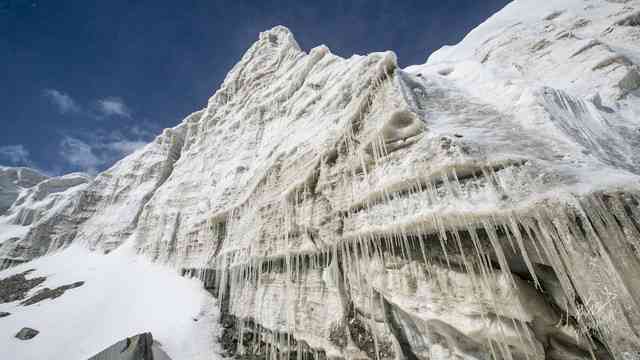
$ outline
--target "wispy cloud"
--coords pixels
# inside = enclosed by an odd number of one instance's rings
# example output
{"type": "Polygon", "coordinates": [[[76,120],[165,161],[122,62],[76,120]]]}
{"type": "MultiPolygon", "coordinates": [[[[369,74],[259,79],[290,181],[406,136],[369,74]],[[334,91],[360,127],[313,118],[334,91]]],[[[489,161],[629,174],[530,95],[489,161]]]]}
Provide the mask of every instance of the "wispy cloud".
{"type": "Polygon", "coordinates": [[[61,114],[72,113],[78,113],[82,111],[81,107],[77,103],[71,96],[61,91],[54,89],[45,89],[43,92],[46,97],[56,106],[61,114]]]}
{"type": "Polygon", "coordinates": [[[91,131],[80,131],[76,130],[71,133],[64,134],[63,138],[60,143],[60,153],[61,157],[67,165],[88,173],[94,174],[103,168],[145,146],[159,130],[153,125],[144,122],[124,132],[118,131],[107,131],[99,129],[95,129],[91,131]]]}
{"type": "Polygon", "coordinates": [[[17,145],[10,145],[0,146],[0,159],[4,159],[4,161],[8,161],[12,165],[25,165],[29,166],[33,163],[30,159],[30,153],[22,143],[17,145]]]}
{"type": "Polygon", "coordinates": [[[144,141],[130,140],[121,140],[105,144],[105,148],[109,149],[123,156],[125,156],[133,152],[147,144],[148,143],[144,141]]]}
{"type": "Polygon", "coordinates": [[[134,125],[129,128],[129,130],[134,137],[150,139],[158,135],[162,129],[156,124],[151,123],[147,121],[142,121],[134,125]]]}
{"type": "Polygon", "coordinates": [[[104,163],[104,159],[95,154],[91,145],[77,138],[65,136],[60,143],[60,154],[68,164],[78,167],[84,171],[93,174],[97,173],[98,167],[104,163]]]}
{"type": "MultiPolygon", "coordinates": [[[[91,125],[92,129],[75,129],[62,131],[62,138],[59,143],[59,153],[61,161],[50,166],[68,170],[70,168],[94,174],[115,162],[147,144],[160,130],[157,125],[144,121],[137,121],[132,126],[121,130],[107,130],[95,127],[96,122],[91,125]]],[[[108,118],[123,118],[129,120],[133,120],[131,109],[121,97],[109,97],[101,98],[84,103],[78,102],[70,95],[60,90],[51,88],[43,90],[43,94],[54,104],[61,114],[73,113],[77,116],[82,116],[97,120],[108,118]]],[[[5,149],[6,154],[0,153],[0,157],[15,159],[28,159],[28,152],[22,153],[17,149],[5,149]]],[[[8,160],[14,163],[19,160],[8,160]]]]}
{"type": "Polygon", "coordinates": [[[108,116],[118,116],[122,117],[131,118],[131,112],[129,108],[122,99],[115,97],[113,98],[109,98],[101,99],[97,101],[99,110],[103,115],[108,116]]]}
{"type": "Polygon", "coordinates": [[[84,106],[77,101],[70,95],[60,90],[51,88],[43,90],[44,96],[56,107],[60,114],[70,114],[72,113],[84,115],[91,118],[98,119],[102,119],[106,117],[119,117],[132,119],[132,112],[129,106],[125,103],[123,99],[119,97],[110,97],[98,99],[91,102],[91,105],[85,104],[84,106]]]}

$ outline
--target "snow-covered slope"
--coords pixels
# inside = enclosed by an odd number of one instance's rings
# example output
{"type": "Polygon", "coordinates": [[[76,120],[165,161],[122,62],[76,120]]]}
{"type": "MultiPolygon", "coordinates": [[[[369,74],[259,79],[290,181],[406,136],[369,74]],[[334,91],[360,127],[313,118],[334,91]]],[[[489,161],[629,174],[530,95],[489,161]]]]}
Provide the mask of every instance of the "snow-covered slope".
{"type": "MultiPolygon", "coordinates": [[[[516,0],[468,35],[460,44],[438,50],[425,64],[399,69],[391,51],[341,59],[322,46],[303,52],[287,28],[277,27],[261,34],[203,108],[88,183],[75,186],[47,224],[14,237],[13,248],[26,259],[74,242],[104,253],[125,245],[154,261],[199,277],[206,287],[217,294],[225,327],[221,342],[225,352],[355,358],[464,359],[554,359],[623,358],[640,350],[640,75],[640,0],[555,0],[542,2],[516,0]]],[[[16,224],[20,205],[15,203],[3,221],[16,224]]]]}
{"type": "Polygon", "coordinates": [[[640,111],[638,96],[640,92],[640,55],[638,48],[640,29],[637,24],[640,10],[636,1],[611,1],[553,0],[544,2],[515,1],[474,30],[460,44],[443,48],[430,56],[427,64],[409,67],[407,71],[420,75],[437,74],[462,88],[471,95],[495,106],[503,111],[515,114],[522,125],[538,131],[544,131],[546,136],[560,139],[574,147],[567,156],[582,152],[609,165],[637,173],[640,160],[640,130],[638,122],[640,111]]]}
{"type": "MultiPolygon", "coordinates": [[[[30,269],[37,269],[28,274],[27,278],[46,277],[46,281],[39,286],[52,288],[80,281],[85,283],[81,286],[67,291],[60,297],[25,306],[18,301],[0,304],[0,312],[10,312],[9,316],[0,319],[0,359],[25,360],[54,359],[87,359],[117,341],[141,332],[152,332],[155,340],[159,341],[163,350],[174,359],[208,360],[214,358],[217,348],[215,343],[217,315],[215,300],[196,281],[178,277],[172,269],[149,263],[146,259],[136,256],[130,249],[122,248],[106,256],[90,252],[78,246],[72,246],[63,251],[2,272],[2,277],[20,273],[30,269]],[[38,330],[41,334],[30,340],[24,341],[14,338],[14,334],[24,326],[38,330]]],[[[30,294],[37,293],[35,288],[30,294]]]]}

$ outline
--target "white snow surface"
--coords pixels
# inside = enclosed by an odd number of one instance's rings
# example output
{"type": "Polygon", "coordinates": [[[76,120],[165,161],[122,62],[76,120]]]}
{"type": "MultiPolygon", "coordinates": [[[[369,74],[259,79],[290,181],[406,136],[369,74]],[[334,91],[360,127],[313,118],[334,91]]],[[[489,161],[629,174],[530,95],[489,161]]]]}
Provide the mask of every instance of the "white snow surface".
{"type": "Polygon", "coordinates": [[[84,280],[84,285],[67,291],[60,297],[24,307],[18,302],[0,304],[0,310],[12,313],[0,321],[0,359],[30,360],[51,359],[82,360],[92,356],[118,341],[141,332],[151,332],[162,348],[173,359],[216,359],[217,318],[215,299],[205,291],[197,280],[180,277],[175,270],[155,264],[134,254],[129,246],[125,245],[108,255],[91,252],[80,246],[72,246],[64,250],[19,266],[0,272],[2,278],[31,269],[36,269],[26,277],[46,276],[48,280],[30,291],[28,297],[44,287],[52,288],[84,280]],[[23,327],[31,327],[41,332],[35,338],[25,341],[13,337],[23,327]]]}
{"type": "Polygon", "coordinates": [[[0,220],[0,243],[15,237],[24,237],[29,230],[29,227],[27,226],[16,225],[8,223],[6,218],[0,220]]]}

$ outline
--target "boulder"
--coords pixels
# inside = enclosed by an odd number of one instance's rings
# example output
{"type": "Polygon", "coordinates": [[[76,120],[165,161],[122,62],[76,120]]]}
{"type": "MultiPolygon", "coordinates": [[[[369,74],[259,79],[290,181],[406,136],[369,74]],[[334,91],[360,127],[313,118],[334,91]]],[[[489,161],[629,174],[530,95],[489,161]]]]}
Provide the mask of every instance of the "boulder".
{"type": "Polygon", "coordinates": [[[158,343],[153,341],[152,333],[148,332],[135,335],[121,340],[88,359],[89,360],[171,360],[167,354],[162,350],[160,348],[158,343]]]}
{"type": "Polygon", "coordinates": [[[21,340],[28,340],[33,338],[39,334],[39,331],[31,328],[25,327],[24,326],[15,336],[15,337],[21,340]]]}

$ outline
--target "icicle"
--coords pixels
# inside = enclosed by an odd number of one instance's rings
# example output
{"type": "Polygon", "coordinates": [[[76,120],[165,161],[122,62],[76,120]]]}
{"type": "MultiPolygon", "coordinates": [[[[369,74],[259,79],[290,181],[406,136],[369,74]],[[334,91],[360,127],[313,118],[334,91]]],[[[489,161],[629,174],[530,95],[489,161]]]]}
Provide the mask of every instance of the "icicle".
{"type": "Polygon", "coordinates": [[[447,266],[450,270],[451,269],[451,265],[448,254],[447,249],[447,234],[446,230],[439,217],[435,215],[433,215],[433,221],[436,226],[438,230],[438,238],[440,242],[441,248],[443,252],[447,266]]]}
{"type": "Polygon", "coordinates": [[[627,292],[636,309],[640,308],[640,279],[636,278],[640,271],[640,262],[633,256],[627,256],[629,248],[626,244],[626,237],[618,222],[599,196],[592,196],[585,199],[587,207],[582,207],[587,211],[592,213],[587,215],[591,221],[595,226],[599,235],[593,236],[601,251],[601,255],[605,258],[617,279],[618,283],[618,288],[623,289],[627,292]]]}
{"type": "Polygon", "coordinates": [[[541,286],[538,279],[534,268],[527,251],[525,247],[521,232],[518,224],[515,219],[515,214],[508,215],[509,225],[512,233],[515,237],[521,254],[524,260],[528,270],[533,279],[536,288],[541,288],[541,286]]]}
{"type": "Polygon", "coordinates": [[[497,234],[495,230],[496,225],[496,221],[492,218],[490,222],[485,219],[481,220],[484,229],[487,234],[499,264],[501,270],[506,276],[512,286],[515,286],[515,282],[511,274],[510,268],[507,261],[505,254],[497,234]]]}

